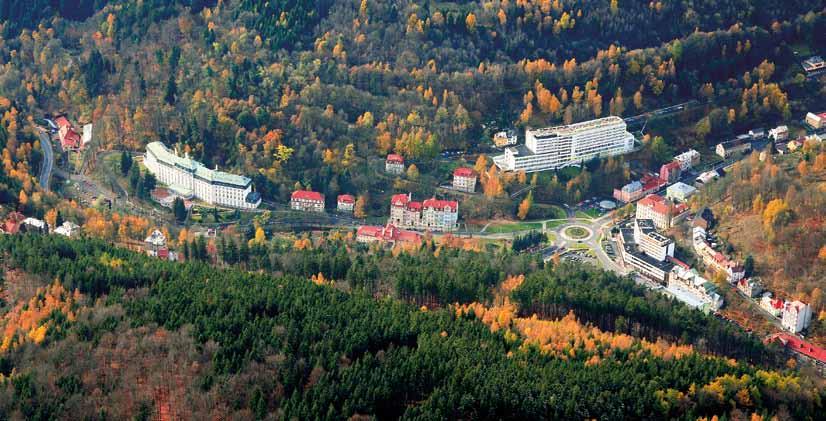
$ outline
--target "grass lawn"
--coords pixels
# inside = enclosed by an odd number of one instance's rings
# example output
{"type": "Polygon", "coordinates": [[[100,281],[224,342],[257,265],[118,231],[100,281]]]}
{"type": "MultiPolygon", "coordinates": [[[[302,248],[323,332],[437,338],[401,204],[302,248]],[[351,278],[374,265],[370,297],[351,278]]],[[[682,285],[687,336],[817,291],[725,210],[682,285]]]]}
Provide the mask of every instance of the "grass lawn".
{"type": "Polygon", "coordinates": [[[567,214],[564,209],[557,205],[545,204],[534,204],[529,217],[533,219],[563,219],[567,217],[567,214]],[[535,218],[534,213],[536,216],[535,218]]]}
{"type": "Polygon", "coordinates": [[[546,229],[552,229],[564,224],[567,223],[567,220],[560,220],[556,221],[550,221],[546,222],[546,229]]]}
{"type": "Polygon", "coordinates": [[[595,209],[588,209],[584,211],[580,210],[579,210],[575,212],[576,217],[580,218],[595,219],[599,217],[600,215],[599,211],[595,209]]]}
{"type": "Polygon", "coordinates": [[[508,233],[521,231],[538,230],[542,230],[542,224],[538,222],[514,222],[510,223],[503,223],[491,224],[485,231],[486,234],[491,234],[508,233]]]}
{"type": "Polygon", "coordinates": [[[588,237],[589,235],[588,231],[583,228],[574,226],[575,227],[570,227],[565,229],[564,233],[569,237],[575,239],[583,239],[588,237]]]}

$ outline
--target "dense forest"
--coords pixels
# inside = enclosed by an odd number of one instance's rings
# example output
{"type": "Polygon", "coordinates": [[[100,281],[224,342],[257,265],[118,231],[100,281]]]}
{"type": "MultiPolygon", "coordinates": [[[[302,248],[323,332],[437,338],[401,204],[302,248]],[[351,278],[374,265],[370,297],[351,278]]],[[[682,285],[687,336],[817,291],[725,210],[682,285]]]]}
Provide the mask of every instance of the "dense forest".
{"type": "MultiPolygon", "coordinates": [[[[555,419],[585,418],[614,419],[658,416],[688,419],[723,414],[732,418],[777,416],[782,419],[813,419],[822,412],[823,392],[801,377],[712,356],[690,346],[646,339],[581,324],[571,314],[556,322],[519,318],[494,306],[487,308],[429,310],[393,300],[377,300],[360,292],[347,293],[293,275],[277,278],[231,269],[218,270],[199,262],[179,264],[156,260],[91,240],[73,241],[52,236],[2,236],[0,246],[6,268],[4,290],[12,289],[23,270],[46,281],[24,306],[16,306],[4,315],[4,345],[8,350],[0,362],[5,380],[0,383],[0,403],[3,413],[38,419],[68,416],[81,419],[148,417],[158,413],[184,417],[300,418],[395,417],[555,419]],[[547,342],[538,335],[549,329],[571,339],[547,342]]],[[[518,285],[524,277],[508,278],[502,290],[530,288],[529,284],[572,278],[607,289],[609,281],[591,273],[546,268],[532,276],[545,279],[518,285]]],[[[616,307],[616,314],[644,327],[648,323],[633,310],[616,307]]],[[[557,303],[581,309],[581,301],[564,298],[557,303]]],[[[628,285],[612,289],[619,294],[635,292],[628,285]]],[[[573,290],[582,287],[562,282],[559,287],[573,290]]],[[[708,321],[699,317],[690,322],[702,325],[708,321]]]]}
{"type": "MultiPolygon", "coordinates": [[[[694,129],[673,135],[670,130],[676,122],[652,125],[637,160],[651,169],[681,148],[711,143],[754,124],[774,124],[798,115],[825,93],[822,83],[803,77],[791,46],[808,45],[815,53],[826,44],[822,28],[826,19],[823,1],[739,0],[654,2],[580,0],[452,2],[366,0],[362,1],[177,1],[107,1],[61,2],[44,0],[41,8],[21,8],[19,2],[0,2],[0,17],[4,17],[0,77],[1,109],[20,118],[19,132],[31,132],[29,121],[45,113],[64,111],[79,122],[94,122],[103,149],[140,150],[153,139],[181,147],[206,164],[249,174],[265,199],[284,204],[295,187],[319,189],[332,202],[339,193],[352,193],[364,200],[366,214],[383,215],[390,189],[431,196],[433,183],[445,181],[457,163],[435,159],[442,150],[486,151],[494,130],[574,122],[607,115],[628,116],[693,99],[704,106],[679,118],[679,125],[694,129]],[[401,154],[417,168],[398,180],[381,174],[379,161],[388,151],[401,154]]],[[[609,191],[631,178],[622,161],[589,163],[587,170],[538,176],[536,200],[542,202],[573,202],[609,191]]],[[[485,195],[468,202],[468,218],[517,214],[517,206],[506,194],[524,187],[526,180],[497,172],[490,161],[481,160],[480,173],[485,195]]],[[[7,144],[9,165],[37,169],[39,147],[32,142],[30,154],[20,150],[21,142],[7,144]]],[[[30,196],[38,189],[35,184],[12,187],[30,196]]],[[[54,205],[47,196],[39,207],[54,205]]],[[[17,193],[9,201],[18,205],[17,193]]]]}

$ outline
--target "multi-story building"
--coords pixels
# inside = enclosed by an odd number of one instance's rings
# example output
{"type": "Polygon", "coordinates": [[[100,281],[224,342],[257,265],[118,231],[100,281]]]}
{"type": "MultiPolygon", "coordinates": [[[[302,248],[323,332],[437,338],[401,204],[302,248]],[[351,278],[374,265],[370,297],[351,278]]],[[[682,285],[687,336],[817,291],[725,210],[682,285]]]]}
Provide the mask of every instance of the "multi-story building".
{"type": "Polygon", "coordinates": [[[678,223],[687,216],[688,208],[683,204],[675,204],[671,201],[661,196],[654,194],[650,194],[637,203],[636,214],[636,219],[651,219],[656,227],[661,230],[667,230],[678,223]]]}
{"type": "MultiPolygon", "coordinates": [[[[622,259],[623,265],[637,271],[640,275],[662,284],[666,284],[668,273],[674,265],[668,261],[663,261],[649,255],[639,247],[639,245],[635,239],[635,228],[621,228],[617,236],[620,252],[622,259]]],[[[652,243],[656,243],[656,239],[652,239],[652,243]]],[[[668,249],[666,245],[665,252],[666,254],[668,249]]],[[[656,246],[656,244],[651,244],[651,246],[656,246]]]]}
{"type": "Polygon", "coordinates": [[[818,130],[822,128],[826,125],[826,112],[816,113],[808,112],[805,118],[805,122],[814,129],[818,130]]]}
{"type": "Polygon", "coordinates": [[[700,156],[699,152],[693,149],[691,149],[674,157],[674,161],[679,162],[681,171],[685,171],[699,164],[700,160],[700,156]]]}
{"type": "Polygon", "coordinates": [[[376,242],[388,244],[404,243],[409,244],[420,244],[422,241],[422,235],[414,231],[401,230],[389,222],[385,227],[377,226],[360,226],[357,231],[356,240],[363,243],[376,243],[376,242]]]}
{"type": "Polygon", "coordinates": [[[782,314],[781,323],[784,328],[793,333],[797,333],[807,328],[811,322],[811,318],[812,314],[810,306],[807,304],[797,300],[790,302],[786,302],[782,314]]]}
{"type": "Polygon", "coordinates": [[[77,235],[80,231],[80,226],[70,221],[64,221],[62,225],[54,229],[54,234],[62,235],[68,237],[73,237],[77,235]]]}
{"type": "Polygon", "coordinates": [[[534,172],[561,168],[571,165],[582,163],[594,158],[612,156],[627,153],[633,151],[635,138],[627,129],[625,122],[620,117],[613,116],[570,125],[526,131],[526,144],[522,147],[512,147],[505,149],[505,153],[494,158],[494,163],[504,171],[519,171],[534,172]]]}
{"type": "Polygon", "coordinates": [[[724,159],[729,158],[737,153],[748,153],[751,149],[751,136],[747,135],[742,135],[737,138],[726,142],[722,142],[716,146],[715,153],[724,159]]]}
{"type": "Polygon", "coordinates": [[[737,289],[746,296],[750,298],[754,298],[758,296],[763,290],[762,286],[758,279],[748,278],[749,279],[744,278],[737,282],[737,289]]]}
{"type": "Polygon", "coordinates": [[[779,333],[770,336],[766,341],[767,343],[772,342],[779,342],[784,348],[788,352],[795,356],[798,362],[807,365],[812,366],[820,376],[826,376],[826,349],[819,347],[797,337],[786,333],[779,333]]]}
{"type": "Polygon", "coordinates": [[[337,210],[340,212],[352,213],[354,211],[355,201],[354,196],[347,194],[341,194],[343,195],[338,195],[337,200],[337,210]]]}
{"type": "Polygon", "coordinates": [[[660,179],[667,183],[672,183],[680,179],[681,173],[681,164],[677,161],[671,161],[661,166],[659,174],[660,179]]]}
{"type": "Polygon", "coordinates": [[[261,202],[261,195],[253,190],[252,180],[247,177],[215,170],[211,170],[199,162],[192,159],[187,154],[182,157],[170,151],[166,146],[159,142],[151,142],[147,146],[144,164],[149,172],[155,175],[160,182],[166,185],[175,193],[185,198],[197,198],[209,204],[237,208],[244,208],[249,209],[258,207],[261,202]]]}
{"type": "Polygon", "coordinates": [[[453,174],[453,180],[452,184],[454,189],[461,191],[473,193],[477,182],[477,175],[473,169],[465,167],[460,167],[455,170],[453,174]]]}
{"type": "Polygon", "coordinates": [[[666,189],[666,198],[671,199],[675,201],[682,202],[686,202],[692,195],[696,193],[697,189],[691,186],[681,182],[676,182],[678,183],[673,184],[666,189]]]}
{"type": "Polygon", "coordinates": [[[302,190],[298,190],[293,192],[291,196],[291,209],[294,210],[306,212],[324,212],[325,208],[325,200],[323,195],[318,192],[302,190]]]}
{"type": "Polygon", "coordinates": [[[398,227],[402,228],[438,231],[451,231],[457,229],[458,213],[458,203],[454,201],[440,200],[433,198],[421,202],[413,201],[410,195],[398,194],[391,198],[389,222],[398,227]]]}
{"type": "Polygon", "coordinates": [[[787,126],[782,125],[770,130],[768,136],[776,142],[781,142],[787,140],[789,136],[789,130],[787,126]]]}
{"type": "Polygon", "coordinates": [[[390,174],[400,175],[404,173],[405,167],[404,159],[401,155],[395,154],[389,154],[386,158],[385,167],[385,171],[390,174]]]}
{"type": "Polygon", "coordinates": [[[700,298],[709,310],[718,310],[724,305],[724,300],[718,291],[717,286],[702,277],[694,270],[677,265],[673,267],[669,275],[668,284],[669,288],[685,290],[700,298]]]}
{"type": "Polygon", "coordinates": [[[675,245],[674,241],[656,231],[653,221],[646,219],[637,219],[634,223],[634,240],[639,250],[649,256],[659,261],[664,261],[669,257],[673,257],[674,253],[675,245]]]}

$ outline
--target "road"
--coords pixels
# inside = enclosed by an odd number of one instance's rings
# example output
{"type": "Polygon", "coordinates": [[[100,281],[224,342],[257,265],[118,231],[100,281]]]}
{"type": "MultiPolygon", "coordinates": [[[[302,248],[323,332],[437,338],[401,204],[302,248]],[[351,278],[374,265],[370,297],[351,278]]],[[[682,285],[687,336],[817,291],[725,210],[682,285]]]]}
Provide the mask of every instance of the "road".
{"type": "Polygon", "coordinates": [[[41,187],[44,191],[50,191],[50,179],[54,164],[54,154],[52,148],[50,137],[46,131],[38,127],[41,147],[44,157],[44,159],[39,176],[39,180],[41,187]]]}

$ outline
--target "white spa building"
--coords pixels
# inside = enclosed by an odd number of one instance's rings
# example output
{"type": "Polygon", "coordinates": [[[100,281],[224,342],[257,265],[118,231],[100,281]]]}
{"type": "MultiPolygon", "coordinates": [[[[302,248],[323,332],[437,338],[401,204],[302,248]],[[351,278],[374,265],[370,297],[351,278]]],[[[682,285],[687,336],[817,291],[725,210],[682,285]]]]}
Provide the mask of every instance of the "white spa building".
{"type": "Polygon", "coordinates": [[[258,207],[261,202],[261,195],[254,191],[251,178],[243,176],[210,169],[186,155],[182,157],[170,150],[160,142],[152,142],[147,145],[144,164],[148,171],[155,175],[160,182],[166,185],[175,193],[185,198],[196,198],[209,204],[234,208],[249,209],[258,207]]]}

